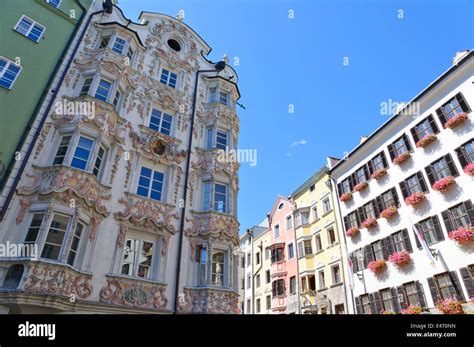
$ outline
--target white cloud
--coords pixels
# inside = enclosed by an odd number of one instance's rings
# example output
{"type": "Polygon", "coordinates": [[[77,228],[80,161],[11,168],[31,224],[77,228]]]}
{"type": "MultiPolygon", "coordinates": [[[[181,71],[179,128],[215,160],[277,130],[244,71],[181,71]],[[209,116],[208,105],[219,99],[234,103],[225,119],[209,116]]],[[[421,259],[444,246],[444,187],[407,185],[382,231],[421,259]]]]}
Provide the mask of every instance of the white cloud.
{"type": "Polygon", "coordinates": [[[296,141],[291,144],[291,147],[295,147],[300,145],[304,145],[308,143],[307,142],[305,139],[301,139],[301,140],[296,141]]]}

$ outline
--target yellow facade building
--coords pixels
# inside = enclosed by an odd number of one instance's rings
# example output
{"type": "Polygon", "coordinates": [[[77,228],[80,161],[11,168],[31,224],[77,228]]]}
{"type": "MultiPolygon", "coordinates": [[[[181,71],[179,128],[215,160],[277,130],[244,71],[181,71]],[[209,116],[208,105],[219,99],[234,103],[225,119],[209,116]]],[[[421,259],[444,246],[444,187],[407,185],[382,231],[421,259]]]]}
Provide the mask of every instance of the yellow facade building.
{"type": "Polygon", "coordinates": [[[323,314],[342,314],[347,313],[346,293],[348,289],[345,283],[347,267],[343,258],[344,242],[343,228],[340,219],[337,199],[334,187],[327,172],[327,168],[325,166],[320,169],[296,190],[292,195],[295,207],[294,214],[297,249],[300,292],[300,304],[302,313],[323,314]]]}
{"type": "Polygon", "coordinates": [[[259,314],[271,314],[272,312],[271,302],[272,296],[272,284],[270,271],[271,265],[270,251],[269,246],[271,242],[271,237],[270,232],[267,228],[267,231],[260,234],[253,239],[253,247],[254,267],[253,271],[254,281],[254,305],[255,309],[254,313],[259,314]]]}

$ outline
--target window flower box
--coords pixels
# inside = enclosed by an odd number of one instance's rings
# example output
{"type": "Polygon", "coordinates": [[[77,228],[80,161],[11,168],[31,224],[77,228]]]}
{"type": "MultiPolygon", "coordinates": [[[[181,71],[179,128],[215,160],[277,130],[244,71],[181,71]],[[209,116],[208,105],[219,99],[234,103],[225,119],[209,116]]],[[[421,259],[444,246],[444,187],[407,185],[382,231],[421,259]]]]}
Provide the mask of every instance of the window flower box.
{"type": "Polygon", "coordinates": [[[377,223],[377,219],[373,217],[368,217],[367,219],[363,221],[361,225],[365,228],[370,228],[376,225],[377,223]]]}
{"type": "Polygon", "coordinates": [[[380,314],[385,315],[392,315],[397,314],[396,312],[387,310],[382,310],[380,313],[380,314]]]}
{"type": "Polygon", "coordinates": [[[398,214],[398,209],[395,207],[389,207],[385,209],[380,213],[381,218],[390,219],[397,214],[398,214]]]}
{"type": "Polygon", "coordinates": [[[372,172],[371,178],[379,180],[377,179],[379,179],[386,175],[387,171],[385,168],[382,168],[378,170],[373,173],[372,172]]]}
{"type": "Polygon", "coordinates": [[[464,167],[464,172],[468,175],[472,177],[474,177],[474,163],[469,163],[468,165],[464,167]]]}
{"type": "Polygon", "coordinates": [[[340,196],[340,201],[344,202],[348,201],[352,199],[352,194],[350,191],[349,193],[345,193],[340,196]]]}
{"type": "Polygon", "coordinates": [[[422,192],[417,192],[409,196],[405,199],[405,202],[407,205],[414,206],[421,202],[425,197],[425,194],[422,192]]]}
{"type": "Polygon", "coordinates": [[[357,235],[359,233],[359,229],[354,227],[351,228],[350,228],[346,231],[346,235],[349,237],[353,237],[357,235]]]}
{"type": "Polygon", "coordinates": [[[452,129],[463,123],[468,118],[467,113],[463,112],[464,113],[460,113],[446,121],[444,124],[444,128],[448,128],[452,129]]]}
{"type": "Polygon", "coordinates": [[[420,306],[410,305],[404,309],[401,310],[401,313],[404,314],[412,315],[413,314],[420,314],[424,311],[423,310],[420,306]]]}
{"type": "Polygon", "coordinates": [[[441,300],[436,303],[436,308],[442,312],[444,314],[464,314],[464,311],[462,307],[462,303],[458,300],[452,299],[444,299],[446,300],[441,300]]]}
{"type": "Polygon", "coordinates": [[[474,227],[472,226],[466,227],[468,228],[460,227],[453,231],[449,232],[448,237],[452,240],[456,241],[459,243],[464,244],[474,240],[474,227]]]}
{"type": "Polygon", "coordinates": [[[405,161],[409,158],[411,157],[411,153],[407,151],[394,158],[392,162],[396,165],[399,165],[405,161]]]}
{"type": "Polygon", "coordinates": [[[374,273],[376,274],[381,272],[382,271],[386,268],[386,261],[382,259],[383,260],[376,260],[372,261],[368,264],[368,268],[374,273]]]}
{"type": "Polygon", "coordinates": [[[410,253],[407,251],[402,251],[400,252],[396,252],[389,256],[389,261],[394,264],[400,267],[402,267],[410,263],[411,259],[410,253]]]}
{"type": "Polygon", "coordinates": [[[444,178],[443,178],[435,182],[432,187],[435,191],[441,192],[445,192],[449,186],[455,183],[455,179],[453,176],[449,176],[444,178]]]}
{"type": "Polygon", "coordinates": [[[362,182],[358,184],[354,187],[354,189],[355,191],[359,192],[363,190],[368,187],[368,183],[366,182],[362,182]]]}
{"type": "Polygon", "coordinates": [[[416,147],[420,148],[424,148],[433,142],[437,139],[437,136],[434,134],[430,134],[428,135],[427,135],[421,139],[416,143],[416,147]]]}

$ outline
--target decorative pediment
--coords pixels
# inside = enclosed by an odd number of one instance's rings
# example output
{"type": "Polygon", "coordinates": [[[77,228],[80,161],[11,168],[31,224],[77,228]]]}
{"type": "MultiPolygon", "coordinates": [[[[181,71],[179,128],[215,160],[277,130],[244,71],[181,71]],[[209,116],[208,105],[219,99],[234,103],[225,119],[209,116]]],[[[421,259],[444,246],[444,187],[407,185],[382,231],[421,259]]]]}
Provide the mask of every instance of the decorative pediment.
{"type": "Polygon", "coordinates": [[[127,198],[120,198],[119,203],[125,206],[124,207],[123,211],[114,213],[115,220],[124,221],[130,226],[144,230],[159,233],[164,230],[173,235],[176,231],[174,220],[178,220],[179,215],[177,210],[173,206],[132,194],[127,194],[127,198]]]}
{"type": "Polygon", "coordinates": [[[239,224],[234,216],[213,212],[198,212],[194,211],[192,214],[192,219],[186,218],[186,222],[191,222],[191,225],[185,229],[185,235],[189,237],[215,238],[222,241],[232,242],[236,247],[239,243],[239,239],[238,232],[239,224]]]}
{"type": "Polygon", "coordinates": [[[138,133],[132,130],[129,135],[132,140],[133,147],[141,152],[143,156],[153,162],[167,165],[180,164],[185,159],[187,151],[183,150],[179,150],[178,148],[181,141],[173,137],[165,135],[159,132],[149,129],[145,127],[141,127],[141,134],[138,133]]]}
{"type": "Polygon", "coordinates": [[[31,182],[18,188],[18,194],[23,195],[31,195],[36,193],[42,195],[46,195],[56,193],[62,193],[63,199],[67,201],[76,197],[89,208],[91,208],[101,215],[108,216],[109,212],[104,205],[104,202],[111,199],[109,192],[110,188],[105,186],[98,182],[95,176],[91,173],[64,166],[55,166],[43,167],[33,166],[34,173],[27,173],[26,177],[30,178],[31,182]]]}

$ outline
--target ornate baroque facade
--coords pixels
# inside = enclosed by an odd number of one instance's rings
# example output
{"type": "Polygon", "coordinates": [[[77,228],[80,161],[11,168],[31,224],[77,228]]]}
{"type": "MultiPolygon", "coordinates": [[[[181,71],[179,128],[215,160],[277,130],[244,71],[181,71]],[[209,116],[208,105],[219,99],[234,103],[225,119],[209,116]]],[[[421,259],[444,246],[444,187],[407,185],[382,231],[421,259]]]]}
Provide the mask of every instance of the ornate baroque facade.
{"type": "Polygon", "coordinates": [[[237,218],[238,164],[218,161],[218,150],[237,148],[239,121],[235,108],[239,95],[236,72],[227,64],[216,71],[216,65],[205,58],[211,49],[194,31],[180,20],[162,14],[141,12],[140,23],[131,23],[115,5],[111,14],[100,12],[92,14],[76,52],[72,57],[53,107],[48,115],[9,209],[0,227],[0,242],[37,244],[38,258],[2,258],[0,269],[0,312],[172,312],[176,309],[180,313],[235,313],[237,309],[238,223],[237,218]]]}

